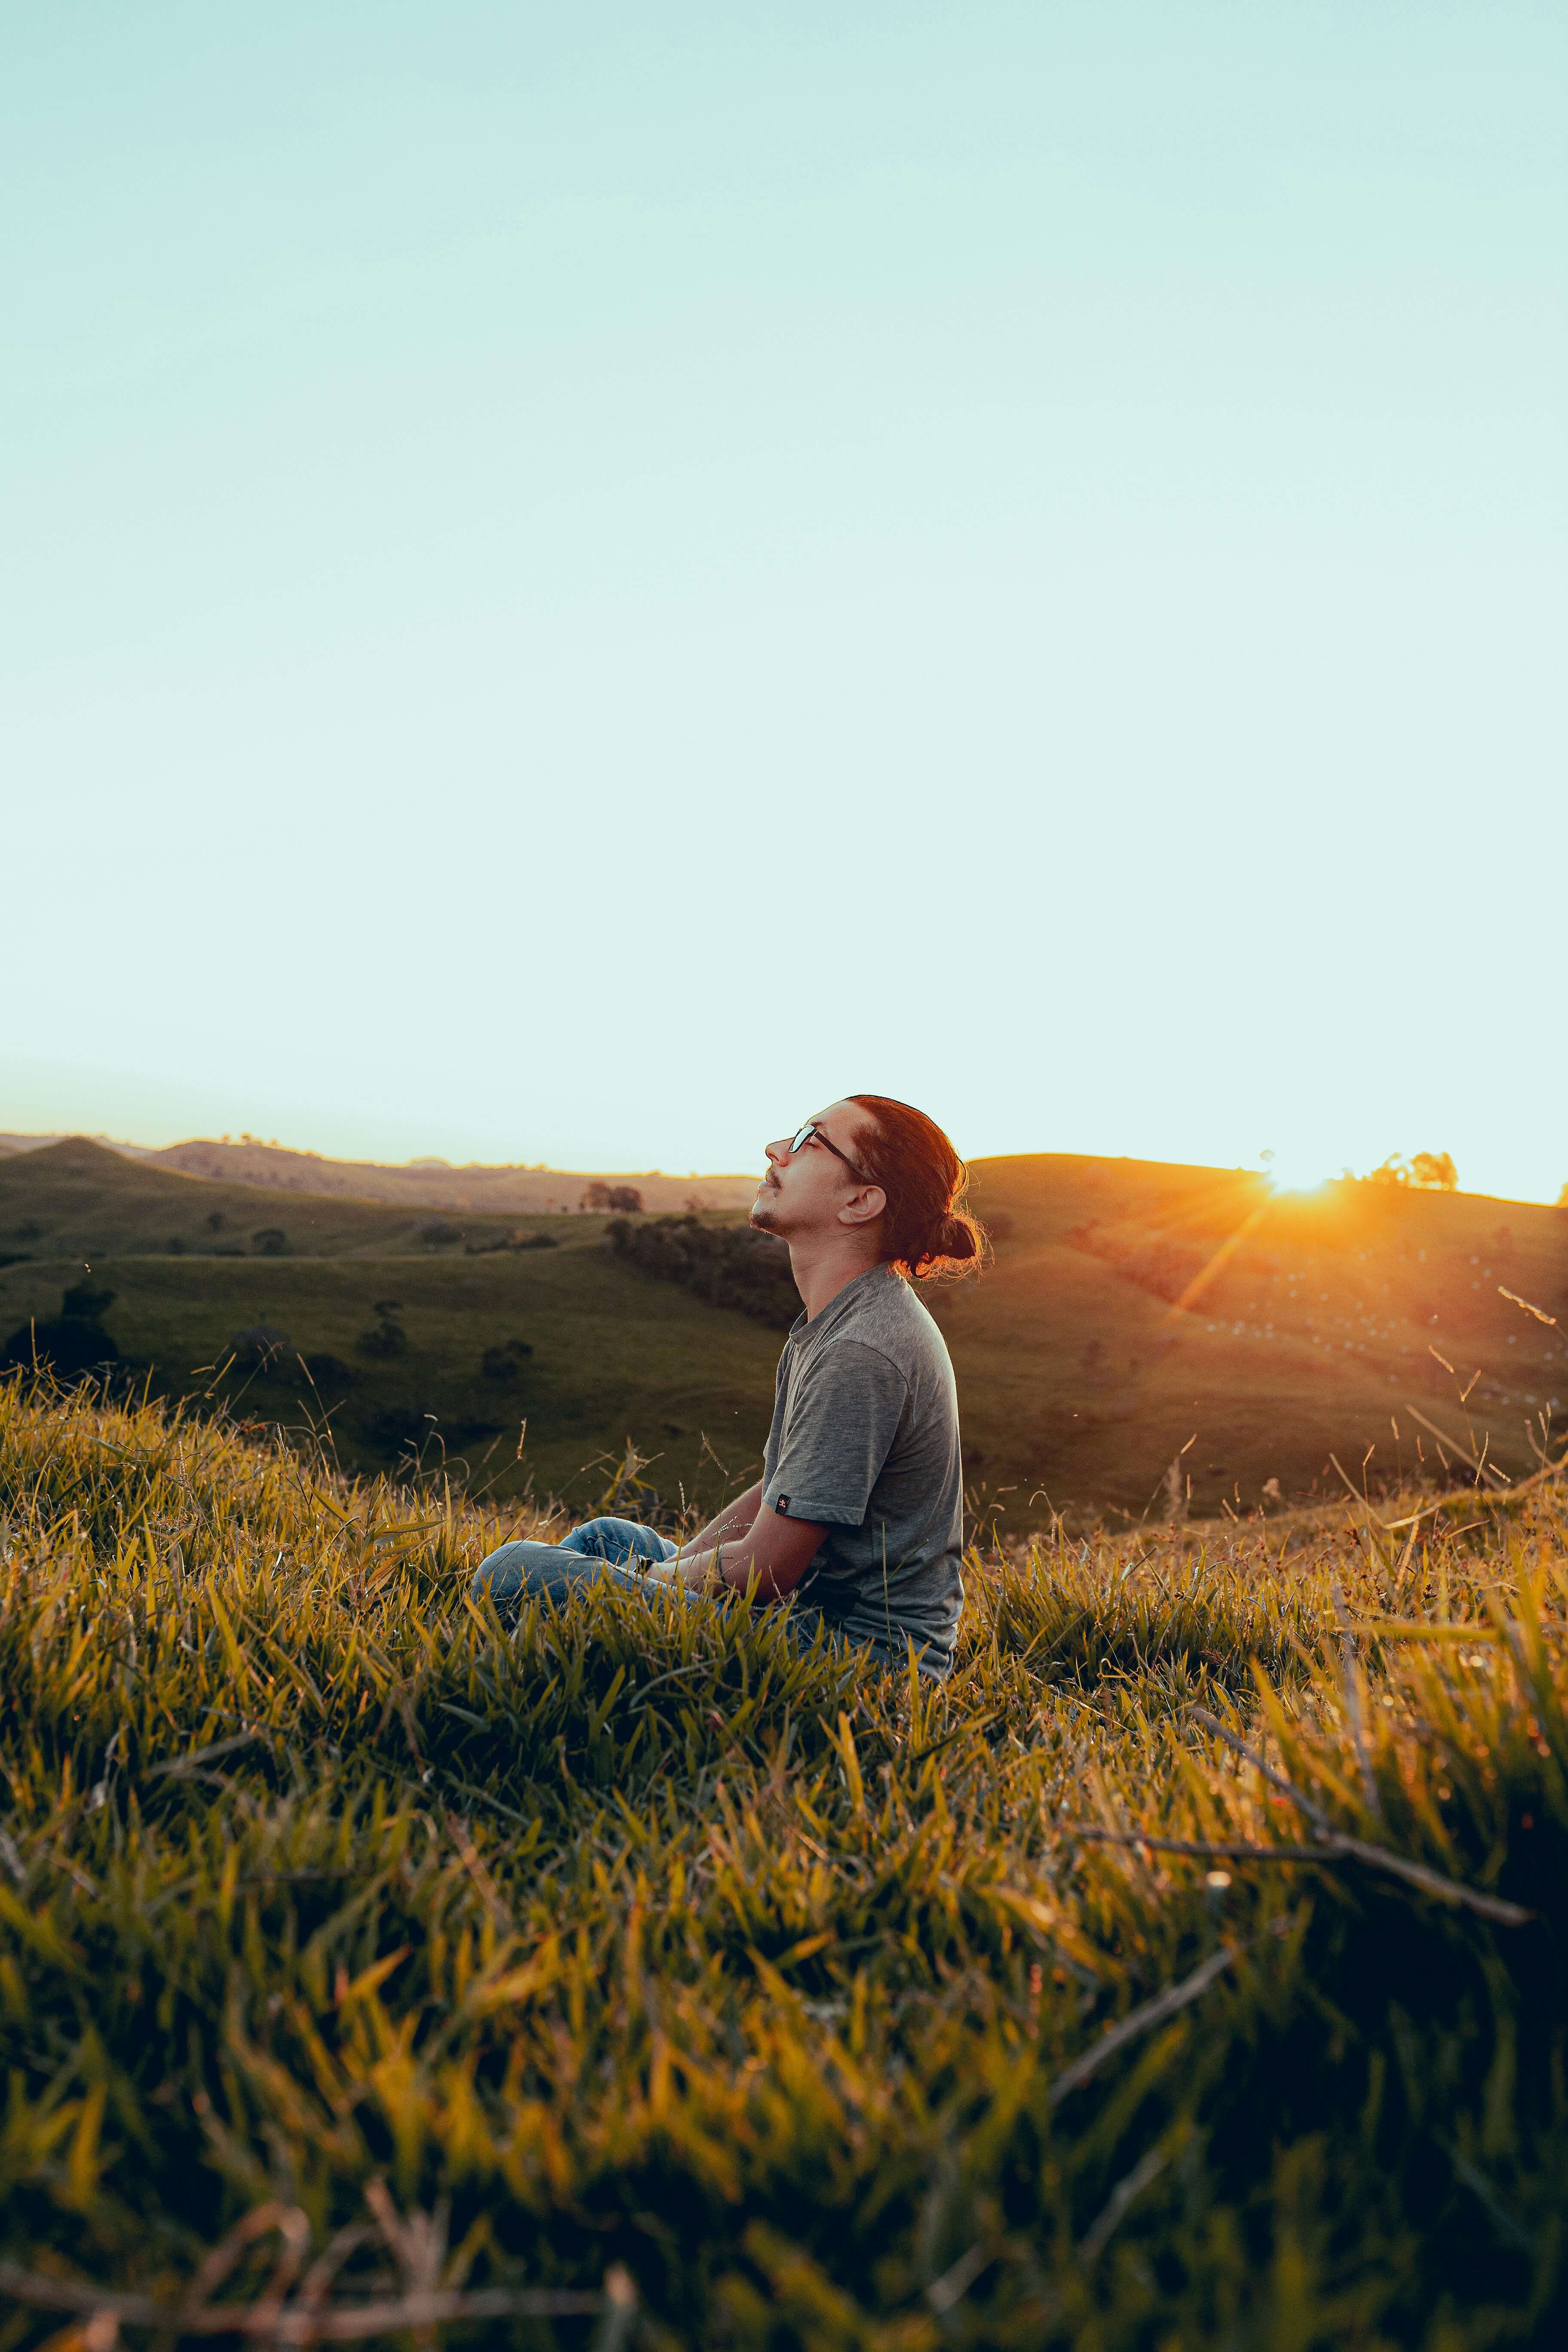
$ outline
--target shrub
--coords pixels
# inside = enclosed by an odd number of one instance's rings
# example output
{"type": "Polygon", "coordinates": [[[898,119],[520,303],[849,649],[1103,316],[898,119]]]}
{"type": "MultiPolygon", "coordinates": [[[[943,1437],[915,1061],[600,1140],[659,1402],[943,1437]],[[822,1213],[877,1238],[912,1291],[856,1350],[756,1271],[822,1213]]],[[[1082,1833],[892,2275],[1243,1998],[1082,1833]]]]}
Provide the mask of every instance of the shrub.
{"type": "Polygon", "coordinates": [[[606,1230],[606,1243],[613,1252],[645,1272],[679,1285],[710,1303],[740,1311],[774,1328],[787,1329],[801,1311],[801,1300],[792,1275],[787,1249],[776,1238],[743,1226],[711,1226],[689,1215],[660,1217],[637,1226],[618,1218],[606,1230]]]}
{"type": "Polygon", "coordinates": [[[263,1324],[245,1328],[232,1336],[228,1344],[228,1351],[237,1368],[268,1370],[279,1362],[291,1349],[289,1334],[263,1324]]]}
{"type": "Polygon", "coordinates": [[[363,1424],[364,1436],[372,1445],[387,1454],[423,1449],[436,1429],[438,1418],[435,1412],[409,1404],[393,1403],[375,1409],[367,1415],[363,1424]]]}
{"type": "Polygon", "coordinates": [[[447,1220],[437,1218],[426,1222],[417,1228],[416,1238],[428,1248],[448,1246],[462,1241],[461,1228],[447,1220]]]}
{"type": "Polygon", "coordinates": [[[579,1209],[601,1213],[613,1211],[626,1213],[640,1213],[643,1207],[642,1194],[636,1187],[626,1185],[611,1186],[597,1179],[589,1185],[580,1197],[579,1209]]]}
{"type": "Polygon", "coordinates": [[[62,1313],[66,1318],[97,1323],[113,1303],[117,1294],[111,1289],[83,1281],[65,1289],[62,1300],[62,1313]]]}
{"type": "Polygon", "coordinates": [[[521,1228],[515,1228],[510,1234],[479,1243],[468,1243],[464,1245],[468,1255],[488,1255],[504,1251],[512,1252],[556,1248],[559,1244],[555,1235],[543,1232],[531,1232],[521,1228]]]}
{"type": "Polygon", "coordinates": [[[252,1243],[258,1254],[271,1256],[286,1254],[288,1244],[286,1234],[279,1228],[270,1227],[258,1230],[252,1234],[252,1243]]]}
{"type": "Polygon", "coordinates": [[[224,1230],[226,1222],[226,1213],[220,1209],[216,1208],[207,1213],[205,1221],[209,1230],[216,1234],[224,1230]]]}
{"type": "Polygon", "coordinates": [[[0,1350],[0,1372],[46,1365],[58,1381],[72,1382],[98,1374],[120,1360],[120,1349],[110,1336],[101,1328],[100,1318],[113,1302],[116,1293],[84,1281],[65,1289],[58,1317],[34,1319],[14,1330],[0,1350]]]}
{"type": "Polygon", "coordinates": [[[363,1355],[386,1360],[406,1353],[408,1344],[405,1331],[400,1325],[387,1320],[383,1321],[356,1335],[355,1346],[363,1355]]]}
{"type": "Polygon", "coordinates": [[[1364,1180],[1373,1184],[1426,1190],[1458,1191],[1458,1178],[1456,1165],[1451,1154],[1420,1151],[1413,1154],[1408,1163],[1398,1155],[1391,1155],[1364,1180]]]}
{"type": "Polygon", "coordinates": [[[113,1339],[98,1326],[75,1317],[38,1319],[14,1331],[0,1351],[0,1372],[32,1366],[47,1367],[59,1381],[71,1382],[97,1374],[120,1360],[120,1351],[113,1339]]]}
{"type": "Polygon", "coordinates": [[[1158,1233],[1135,1238],[1102,1230],[1093,1220],[1068,1232],[1065,1237],[1071,1246],[1100,1258],[1126,1279],[1159,1297],[1173,1303],[1180,1298],[1213,1254],[1193,1244],[1170,1241],[1158,1233]]]}
{"type": "Polygon", "coordinates": [[[407,1338],[405,1330],[395,1318],[401,1311],[401,1302],[391,1298],[374,1303],[373,1311],[379,1319],[376,1325],[360,1333],[355,1341],[356,1348],[363,1354],[379,1359],[395,1358],[407,1352],[407,1338]]]}
{"type": "Polygon", "coordinates": [[[502,1343],[487,1348],[481,1356],[480,1370],[484,1378],[503,1382],[512,1382],[519,1377],[522,1361],[532,1354],[531,1344],[520,1339],[514,1338],[502,1343]]]}

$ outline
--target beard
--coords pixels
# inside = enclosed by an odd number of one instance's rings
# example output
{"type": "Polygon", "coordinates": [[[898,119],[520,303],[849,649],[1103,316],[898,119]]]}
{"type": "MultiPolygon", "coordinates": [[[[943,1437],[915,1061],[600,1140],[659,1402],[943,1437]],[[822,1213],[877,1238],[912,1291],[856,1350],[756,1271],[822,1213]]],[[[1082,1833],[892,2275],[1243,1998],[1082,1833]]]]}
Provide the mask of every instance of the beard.
{"type": "Polygon", "coordinates": [[[759,1190],[749,1214],[749,1223],[752,1228],[776,1234],[781,1231],[778,1209],[778,1193],[764,1181],[759,1190]]]}

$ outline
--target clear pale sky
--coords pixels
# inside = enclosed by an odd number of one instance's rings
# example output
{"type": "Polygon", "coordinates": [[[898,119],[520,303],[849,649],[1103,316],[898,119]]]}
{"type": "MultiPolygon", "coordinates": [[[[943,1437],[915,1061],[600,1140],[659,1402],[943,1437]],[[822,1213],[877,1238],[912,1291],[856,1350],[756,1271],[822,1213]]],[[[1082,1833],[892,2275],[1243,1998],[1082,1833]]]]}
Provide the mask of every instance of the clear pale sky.
{"type": "Polygon", "coordinates": [[[748,1168],[764,1140],[849,1088],[919,1100],[970,1154],[1057,1149],[1253,1165],[1267,1146],[1305,1171],[1447,1149],[1467,1188],[1551,1198],[1566,1181],[1563,728],[1568,20],[1557,6],[1445,1],[727,5],[77,5],[8,11],[0,87],[0,681],[6,971],[0,1003],[0,1129],[99,1129],[148,1141],[243,1129],[337,1154],[540,1160],[578,1168],[748,1168]]]}

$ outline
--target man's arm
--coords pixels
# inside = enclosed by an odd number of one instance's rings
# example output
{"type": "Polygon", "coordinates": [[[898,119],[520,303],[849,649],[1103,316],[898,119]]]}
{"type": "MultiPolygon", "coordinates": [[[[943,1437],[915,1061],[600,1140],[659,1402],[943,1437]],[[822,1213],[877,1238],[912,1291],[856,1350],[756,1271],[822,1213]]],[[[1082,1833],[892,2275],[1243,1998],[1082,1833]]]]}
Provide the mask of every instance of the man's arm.
{"type": "Polygon", "coordinates": [[[718,1515],[681,1547],[681,1556],[711,1549],[720,1543],[735,1541],[748,1533],[755,1521],[762,1503],[763,1482],[759,1480],[721,1509],[718,1515]]]}
{"type": "Polygon", "coordinates": [[[826,1530],[824,1524],[779,1516],[769,1507],[760,1507],[750,1528],[737,1539],[714,1545],[689,1546],[664,1572],[692,1590],[721,1582],[743,1591],[755,1574],[758,1596],[768,1600],[784,1598],[798,1585],[819,1549],[826,1530]]]}
{"type": "Polygon", "coordinates": [[[761,1479],[724,1507],[713,1519],[682,1545],[675,1557],[667,1562],[648,1564],[642,1572],[654,1581],[697,1585],[705,1581],[716,1550],[721,1546],[737,1544],[750,1534],[762,1503],[763,1483],[761,1479]],[[702,1574],[687,1573],[700,1559],[703,1564],[702,1574]]]}

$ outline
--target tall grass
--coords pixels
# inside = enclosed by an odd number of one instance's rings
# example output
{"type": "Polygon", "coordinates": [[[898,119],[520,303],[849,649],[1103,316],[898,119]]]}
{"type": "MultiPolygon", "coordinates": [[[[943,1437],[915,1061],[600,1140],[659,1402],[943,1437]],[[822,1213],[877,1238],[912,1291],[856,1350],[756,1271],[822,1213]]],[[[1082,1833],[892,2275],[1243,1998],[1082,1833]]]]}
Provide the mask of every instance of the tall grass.
{"type": "Polygon", "coordinates": [[[500,1522],[453,1499],[342,1481],[214,1425],[0,1385],[0,2030],[8,2092],[0,2147],[5,2347],[40,2342],[73,2307],[95,2347],[161,2313],[275,2341],[417,2324],[424,2341],[826,2347],[1488,2345],[1546,2340],[1565,2315],[1568,1511],[1550,1479],[1511,1511],[1390,1536],[1350,1517],[973,1559],[961,1661],[944,1689],[790,1644],[765,1609],[605,1592],[512,1621],[468,1601],[468,1578],[500,1522]]]}

